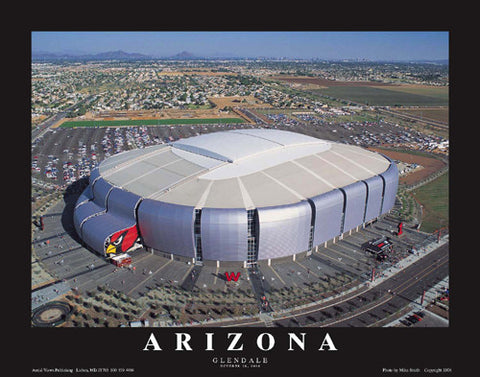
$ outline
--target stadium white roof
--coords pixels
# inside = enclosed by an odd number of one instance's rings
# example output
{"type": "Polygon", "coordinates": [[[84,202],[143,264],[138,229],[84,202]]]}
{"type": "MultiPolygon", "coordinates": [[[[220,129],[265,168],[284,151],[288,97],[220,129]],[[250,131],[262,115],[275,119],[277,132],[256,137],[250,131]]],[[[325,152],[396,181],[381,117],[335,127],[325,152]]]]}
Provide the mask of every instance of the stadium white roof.
{"type": "Polygon", "coordinates": [[[384,172],[388,167],[390,162],[380,154],[357,147],[318,139],[294,132],[264,129],[243,129],[207,134],[180,140],[168,145],[161,145],[120,153],[102,162],[99,167],[101,175],[109,182],[143,197],[179,204],[198,207],[233,208],[252,208],[294,203],[384,172]]]}
{"type": "Polygon", "coordinates": [[[325,146],[329,147],[327,142],[301,134],[276,130],[256,129],[244,129],[226,132],[205,134],[200,136],[184,139],[173,143],[174,148],[181,149],[227,162],[237,162],[242,159],[249,158],[269,151],[292,146],[296,147],[310,145],[325,146]]]}

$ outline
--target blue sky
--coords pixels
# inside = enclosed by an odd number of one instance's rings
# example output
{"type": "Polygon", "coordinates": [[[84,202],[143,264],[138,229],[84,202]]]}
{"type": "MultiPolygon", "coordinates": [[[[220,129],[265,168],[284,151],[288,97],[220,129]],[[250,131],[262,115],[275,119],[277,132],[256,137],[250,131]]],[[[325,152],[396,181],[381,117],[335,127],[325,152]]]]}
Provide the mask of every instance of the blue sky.
{"type": "Polygon", "coordinates": [[[263,32],[227,31],[177,32],[172,31],[162,32],[125,32],[121,31],[93,32],[86,31],[82,32],[37,31],[32,33],[32,51],[60,53],[95,53],[118,50],[133,53],[139,53],[160,57],[170,56],[185,51],[201,56],[269,57],[277,58],[281,57],[298,58],[339,59],[396,60],[427,60],[448,59],[449,39],[449,31],[391,31],[387,32],[377,31],[303,32],[289,32],[281,31],[263,32]]]}

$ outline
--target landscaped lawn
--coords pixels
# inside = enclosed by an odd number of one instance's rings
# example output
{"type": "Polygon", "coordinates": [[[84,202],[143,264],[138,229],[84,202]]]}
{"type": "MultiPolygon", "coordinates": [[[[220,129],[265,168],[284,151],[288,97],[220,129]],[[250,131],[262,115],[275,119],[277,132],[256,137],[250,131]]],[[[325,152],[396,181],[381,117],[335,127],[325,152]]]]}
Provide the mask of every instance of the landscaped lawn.
{"type": "Polygon", "coordinates": [[[438,229],[449,225],[449,175],[448,172],[431,182],[414,190],[413,194],[419,203],[423,205],[423,216],[421,230],[427,232],[432,232],[438,229]]]}

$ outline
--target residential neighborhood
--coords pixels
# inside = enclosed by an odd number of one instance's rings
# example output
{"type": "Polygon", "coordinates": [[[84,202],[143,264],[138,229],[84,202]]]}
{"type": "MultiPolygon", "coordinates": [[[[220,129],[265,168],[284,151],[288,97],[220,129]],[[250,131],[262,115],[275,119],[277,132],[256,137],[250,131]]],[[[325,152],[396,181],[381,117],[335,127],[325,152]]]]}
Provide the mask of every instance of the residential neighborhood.
{"type": "Polygon", "coordinates": [[[99,113],[103,111],[142,110],[178,108],[199,108],[211,107],[210,98],[233,96],[253,96],[263,103],[282,108],[310,108],[320,103],[295,92],[295,85],[291,84],[286,85],[281,77],[293,77],[339,81],[354,81],[358,82],[416,84],[436,86],[444,86],[448,84],[448,65],[376,63],[286,61],[246,60],[141,61],[137,62],[105,61],[93,62],[32,61],[32,118],[34,122],[62,111],[89,98],[88,103],[83,103],[70,113],[71,116],[80,116],[88,112],[99,113]]]}

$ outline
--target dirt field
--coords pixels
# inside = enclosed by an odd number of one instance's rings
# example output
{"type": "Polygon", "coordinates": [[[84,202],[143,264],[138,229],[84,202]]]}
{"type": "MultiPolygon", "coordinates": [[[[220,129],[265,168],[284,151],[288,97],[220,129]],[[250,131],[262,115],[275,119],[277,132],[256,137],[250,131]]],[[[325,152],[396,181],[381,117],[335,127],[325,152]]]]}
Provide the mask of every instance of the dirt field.
{"type": "Polygon", "coordinates": [[[375,82],[359,81],[337,81],[329,80],[321,78],[307,77],[285,76],[275,76],[271,78],[278,80],[285,81],[291,83],[295,83],[299,84],[308,85],[308,84],[317,86],[322,87],[345,86],[399,86],[395,84],[375,82]]]}
{"type": "Polygon", "coordinates": [[[439,160],[434,158],[430,158],[412,154],[393,151],[383,149],[373,148],[367,148],[370,150],[376,151],[381,153],[395,160],[399,160],[408,163],[416,163],[424,168],[416,171],[405,176],[401,177],[399,182],[405,184],[413,184],[422,180],[444,167],[445,163],[439,160]]]}
{"type": "Polygon", "coordinates": [[[86,120],[100,119],[107,120],[121,120],[126,118],[131,119],[157,119],[162,118],[166,119],[173,118],[171,119],[188,118],[194,119],[211,118],[222,118],[228,116],[237,117],[232,113],[221,112],[216,108],[211,109],[172,109],[154,110],[132,111],[121,111],[117,112],[113,111],[105,112],[96,115],[89,113],[90,117],[85,117],[86,120]]]}
{"type": "Polygon", "coordinates": [[[56,128],[60,126],[65,122],[72,120],[96,120],[100,121],[117,120],[136,120],[159,119],[201,119],[224,118],[241,118],[239,115],[233,112],[222,112],[217,108],[212,109],[190,109],[186,110],[180,109],[151,110],[135,111],[121,111],[117,112],[113,111],[103,112],[99,114],[88,113],[83,117],[73,118],[75,119],[64,118],[51,127],[56,128]]]}
{"type": "MultiPolygon", "coordinates": [[[[252,96],[232,96],[230,97],[213,97],[208,99],[217,107],[209,109],[174,109],[152,110],[122,111],[106,111],[98,113],[87,112],[84,117],[75,118],[74,120],[122,120],[129,119],[133,120],[146,119],[199,119],[222,118],[242,118],[237,113],[230,111],[220,111],[226,107],[266,108],[271,106],[260,101],[252,96]]],[[[62,123],[71,119],[64,118],[51,128],[58,128],[62,123]]]]}
{"type": "Polygon", "coordinates": [[[448,107],[420,107],[418,108],[403,108],[397,109],[397,112],[405,113],[406,114],[425,119],[444,123],[444,124],[448,125],[449,119],[449,111],[448,107]]]}
{"type": "Polygon", "coordinates": [[[36,126],[35,125],[40,123],[46,119],[46,116],[44,115],[40,115],[38,116],[32,116],[32,126],[36,126]]]}

